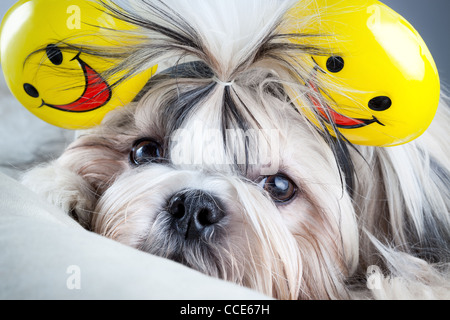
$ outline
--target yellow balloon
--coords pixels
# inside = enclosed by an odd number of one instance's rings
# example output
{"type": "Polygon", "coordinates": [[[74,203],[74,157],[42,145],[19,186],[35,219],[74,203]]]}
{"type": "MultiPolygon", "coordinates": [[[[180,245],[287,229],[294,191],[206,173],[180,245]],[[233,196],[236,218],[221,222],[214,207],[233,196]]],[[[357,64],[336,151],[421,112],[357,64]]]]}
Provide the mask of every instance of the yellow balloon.
{"type": "MultiPolygon", "coordinates": [[[[298,19],[312,14],[319,18],[314,22],[293,32],[306,32],[325,36],[307,40],[334,53],[326,56],[313,56],[311,75],[307,85],[311,86],[325,97],[329,97],[326,111],[319,107],[317,114],[302,109],[312,122],[319,126],[319,117],[325,122],[330,132],[333,133],[331,122],[346,139],[355,144],[378,146],[394,146],[409,142],[418,137],[428,128],[435,116],[440,96],[440,84],[438,72],[430,51],[416,30],[400,15],[379,1],[373,0],[315,0],[305,7],[303,1],[289,13],[298,19]],[[314,83],[324,83],[330,88],[323,92],[314,87],[314,83]]],[[[318,98],[311,94],[310,99],[318,107],[318,98]]]]}
{"type": "Polygon", "coordinates": [[[156,66],[122,82],[117,82],[123,74],[117,74],[106,79],[101,74],[118,62],[84,53],[79,48],[104,46],[108,48],[122,45],[111,36],[110,30],[129,30],[133,27],[111,16],[92,2],[85,0],[21,0],[8,11],[2,22],[0,47],[2,67],[6,81],[11,91],[20,102],[31,112],[48,123],[68,129],[82,129],[97,125],[109,111],[125,105],[134,99],[156,70],[156,66]]]}

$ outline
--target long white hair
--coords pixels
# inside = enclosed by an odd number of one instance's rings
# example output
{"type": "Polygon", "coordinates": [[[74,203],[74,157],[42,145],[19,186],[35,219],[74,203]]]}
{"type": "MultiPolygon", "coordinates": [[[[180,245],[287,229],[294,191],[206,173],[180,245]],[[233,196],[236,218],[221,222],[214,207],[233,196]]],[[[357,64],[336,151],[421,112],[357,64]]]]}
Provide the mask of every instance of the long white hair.
{"type": "MultiPolygon", "coordinates": [[[[267,249],[253,265],[238,266],[244,256],[234,256],[232,262],[222,262],[223,272],[209,273],[262,291],[278,298],[449,298],[450,229],[449,156],[448,133],[449,111],[443,99],[432,127],[420,138],[406,145],[389,148],[366,147],[353,145],[343,139],[335,139],[324,127],[320,128],[310,123],[298,109],[299,105],[317,113],[317,109],[307,98],[308,94],[317,96],[317,100],[325,103],[325,98],[306,85],[311,69],[310,55],[330,55],[328,51],[314,44],[314,38],[323,38],[327,35],[288,32],[294,22],[300,30],[319,17],[315,16],[296,19],[285,16],[294,1],[186,1],[117,1],[103,3],[106,9],[120,19],[138,26],[138,30],[114,35],[123,38],[124,46],[106,51],[84,46],[83,53],[117,59],[121,62],[105,73],[105,77],[127,70],[123,80],[156,64],[171,66],[170,72],[162,73],[150,81],[135,103],[108,116],[101,127],[89,132],[72,146],[63,156],[49,167],[38,169],[26,176],[24,181],[70,213],[82,223],[98,232],[156,254],[166,255],[148,243],[143,244],[138,241],[147,231],[138,226],[139,218],[119,217],[114,213],[129,209],[127,201],[118,201],[125,209],[115,204],[115,197],[135,181],[123,154],[139,130],[152,123],[168,136],[200,114],[204,114],[209,126],[215,126],[224,132],[228,128],[246,129],[271,127],[270,120],[280,121],[275,126],[293,129],[297,134],[285,137],[286,150],[291,150],[297,165],[309,168],[320,167],[324,172],[312,171],[304,173],[305,199],[318,214],[302,224],[303,231],[295,231],[299,239],[287,235],[289,228],[263,225],[279,221],[267,214],[277,209],[253,189],[244,188],[241,180],[224,176],[221,183],[213,179],[204,184],[215,190],[231,188],[235,197],[252,222],[254,238],[261,238],[258,248],[267,249]],[[138,237],[121,237],[120,232],[141,231],[138,237]],[[58,175],[60,179],[44,179],[45,174],[58,175]],[[262,212],[259,203],[267,203],[267,212],[262,212]],[[109,214],[95,215],[95,210],[106,210],[109,214]],[[125,221],[136,223],[124,231],[125,221]],[[312,158],[301,157],[302,147],[312,158]],[[336,181],[337,189],[324,185],[336,181]],[[292,141],[302,135],[304,140],[292,141]]],[[[174,182],[168,183],[173,173],[159,167],[152,172],[161,176],[159,188],[173,188],[174,182]]],[[[244,162],[229,172],[247,173],[249,164],[244,162]]],[[[334,84],[317,81],[316,86],[325,92],[334,84]]],[[[182,181],[194,179],[192,173],[182,172],[182,181]]],[[[152,203],[162,202],[160,190],[152,203]]],[[[141,193],[146,194],[159,186],[153,185],[141,193]]],[[[249,248],[253,245],[248,239],[241,239],[249,248]]],[[[227,150],[227,138],[224,134],[223,148],[227,150]]],[[[137,193],[128,187],[130,194],[137,193]]]]}

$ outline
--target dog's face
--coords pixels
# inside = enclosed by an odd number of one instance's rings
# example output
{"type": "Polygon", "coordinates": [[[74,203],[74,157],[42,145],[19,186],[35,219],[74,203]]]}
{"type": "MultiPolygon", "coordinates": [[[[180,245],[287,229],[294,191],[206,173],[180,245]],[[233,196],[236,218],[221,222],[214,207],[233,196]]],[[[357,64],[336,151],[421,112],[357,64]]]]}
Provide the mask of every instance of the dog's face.
{"type": "Polygon", "coordinates": [[[338,284],[354,267],[357,231],[351,202],[342,184],[334,155],[324,140],[290,104],[268,92],[249,93],[247,89],[209,85],[208,98],[186,101],[189,90],[177,82],[167,87],[154,89],[137,105],[115,113],[98,129],[82,137],[69,148],[60,160],[77,167],[77,172],[88,182],[96,197],[88,224],[93,231],[147,252],[174,260],[209,275],[235,282],[279,298],[329,298],[329,292],[339,291],[338,284]],[[224,93],[241,102],[230,107],[231,100],[220,100],[224,93]]]}

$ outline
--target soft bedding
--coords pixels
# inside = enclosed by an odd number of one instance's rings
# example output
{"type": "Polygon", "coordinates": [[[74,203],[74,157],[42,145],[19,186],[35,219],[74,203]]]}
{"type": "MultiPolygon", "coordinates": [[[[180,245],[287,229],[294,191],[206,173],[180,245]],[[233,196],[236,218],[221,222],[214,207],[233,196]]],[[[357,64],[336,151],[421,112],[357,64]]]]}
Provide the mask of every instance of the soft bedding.
{"type": "Polygon", "coordinates": [[[180,299],[184,300],[209,299],[265,299],[266,297],[250,290],[219,280],[208,277],[174,262],[147,254],[105,238],[85,230],[58,209],[48,204],[16,181],[0,173],[0,299],[180,299]]]}

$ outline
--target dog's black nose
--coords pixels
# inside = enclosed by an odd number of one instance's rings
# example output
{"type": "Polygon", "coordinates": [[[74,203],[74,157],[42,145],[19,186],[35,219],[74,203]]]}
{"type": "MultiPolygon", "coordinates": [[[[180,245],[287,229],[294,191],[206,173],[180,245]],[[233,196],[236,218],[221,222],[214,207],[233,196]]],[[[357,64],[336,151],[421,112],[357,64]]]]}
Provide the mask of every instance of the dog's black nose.
{"type": "Polygon", "coordinates": [[[186,239],[192,240],[197,239],[208,230],[210,230],[225,217],[225,213],[218,199],[205,192],[198,190],[193,191],[183,191],[176,194],[168,201],[168,212],[173,216],[173,226],[179,234],[183,236],[186,239]]]}

